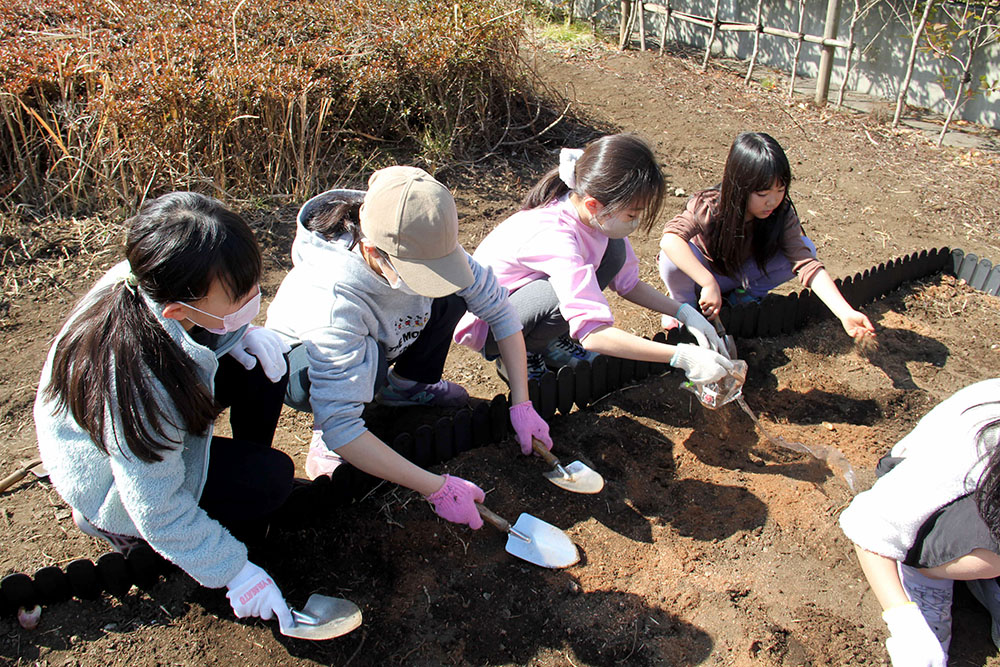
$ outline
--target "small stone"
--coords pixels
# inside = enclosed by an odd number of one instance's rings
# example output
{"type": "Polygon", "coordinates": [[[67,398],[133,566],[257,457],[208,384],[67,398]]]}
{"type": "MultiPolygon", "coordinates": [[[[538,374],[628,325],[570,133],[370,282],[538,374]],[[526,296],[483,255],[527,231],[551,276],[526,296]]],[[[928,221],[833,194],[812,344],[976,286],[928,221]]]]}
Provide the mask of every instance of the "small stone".
{"type": "Polygon", "coordinates": [[[488,601],[491,599],[492,595],[490,592],[484,592],[483,595],[484,599],[488,601]]]}
{"type": "Polygon", "coordinates": [[[569,593],[574,595],[578,595],[583,591],[579,584],[575,581],[570,581],[567,587],[569,593]]]}
{"type": "Polygon", "coordinates": [[[678,197],[682,197],[686,195],[685,189],[677,187],[679,188],[675,188],[674,192],[674,196],[678,197]]]}
{"type": "Polygon", "coordinates": [[[822,424],[823,427],[830,431],[835,431],[835,427],[833,424],[824,421],[822,424]]]}

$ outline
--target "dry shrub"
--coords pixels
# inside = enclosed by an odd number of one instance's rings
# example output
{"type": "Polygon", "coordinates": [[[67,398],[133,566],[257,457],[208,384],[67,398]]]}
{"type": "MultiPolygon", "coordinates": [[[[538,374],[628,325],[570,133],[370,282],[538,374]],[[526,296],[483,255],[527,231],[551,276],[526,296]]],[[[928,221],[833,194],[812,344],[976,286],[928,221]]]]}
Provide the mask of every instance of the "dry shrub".
{"type": "Polygon", "coordinates": [[[131,208],[148,193],[188,187],[226,197],[305,196],[350,174],[392,159],[379,149],[416,151],[430,164],[537,132],[550,119],[537,113],[523,122],[535,100],[516,54],[523,20],[515,0],[412,1],[402,0],[226,0],[163,2],[152,0],[9,0],[0,6],[0,197],[36,210],[85,211],[121,206],[131,208]]]}

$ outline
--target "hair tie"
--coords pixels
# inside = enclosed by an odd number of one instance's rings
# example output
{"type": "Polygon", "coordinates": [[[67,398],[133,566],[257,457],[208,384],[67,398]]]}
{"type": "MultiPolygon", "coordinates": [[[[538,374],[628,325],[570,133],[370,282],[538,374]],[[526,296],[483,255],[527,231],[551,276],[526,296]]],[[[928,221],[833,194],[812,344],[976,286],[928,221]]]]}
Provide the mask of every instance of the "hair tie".
{"type": "Polygon", "coordinates": [[[559,176],[563,183],[572,190],[576,188],[576,178],[575,171],[576,163],[584,151],[580,149],[562,148],[560,151],[559,166],[558,170],[559,176]]]}
{"type": "Polygon", "coordinates": [[[134,295],[136,294],[136,288],[138,287],[139,283],[137,276],[130,270],[128,274],[125,277],[123,282],[127,290],[134,295]]]}

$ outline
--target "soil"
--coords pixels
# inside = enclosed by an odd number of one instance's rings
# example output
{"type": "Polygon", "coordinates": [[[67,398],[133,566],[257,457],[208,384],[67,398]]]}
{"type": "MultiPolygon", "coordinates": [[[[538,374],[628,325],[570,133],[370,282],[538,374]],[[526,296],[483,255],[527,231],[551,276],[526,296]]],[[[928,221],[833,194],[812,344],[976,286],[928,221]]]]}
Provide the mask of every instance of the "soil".
{"type": "MultiPolygon", "coordinates": [[[[273,527],[258,557],[295,605],[315,591],[351,599],[363,609],[363,627],[338,640],[314,643],[284,638],[270,622],[234,620],[222,591],[203,589],[180,572],[124,597],[62,603],[45,609],[38,630],[25,631],[10,617],[0,618],[0,664],[77,666],[194,664],[347,665],[887,665],[880,610],[836,521],[852,496],[843,479],[818,461],[771,444],[735,405],[708,411],[679,387],[682,377],[673,372],[634,383],[551,423],[559,457],[589,461],[608,483],[595,497],[569,494],[544,481],[541,461],[520,456],[513,441],[484,446],[433,468],[473,480],[487,490],[489,507],[511,520],[526,511],[565,530],[583,553],[580,563],[566,570],[543,570],[505,553],[505,537],[487,526],[477,533],[438,520],[419,496],[388,485],[346,508],[317,507],[302,527],[273,527]]],[[[933,147],[916,133],[890,130],[876,118],[785,99],[785,83],[744,85],[741,74],[718,62],[705,74],[684,54],[622,53],[594,44],[572,47],[537,45],[526,56],[548,86],[572,99],[579,142],[600,131],[635,131],[653,144],[671,184],[665,215],[681,210],[687,193],[718,182],[729,143],[740,130],[759,129],[773,134],[788,152],[795,178],[791,196],[831,275],[846,276],[915,250],[948,245],[1000,261],[998,155],[933,147]]],[[[871,484],[876,460],[937,402],[964,386],[991,376],[1000,356],[1000,303],[945,275],[913,283],[864,308],[878,329],[879,350],[868,357],[859,354],[834,320],[815,322],[792,335],[736,342],[750,369],[744,395],[769,432],[789,440],[838,448],[854,466],[860,490],[871,484]]],[[[30,409],[47,346],[73,302],[119,254],[116,222],[81,229],[75,221],[58,221],[67,253],[45,246],[47,229],[23,230],[35,272],[26,280],[16,264],[4,279],[0,452],[4,472],[35,455],[30,409]]],[[[23,572],[104,553],[104,547],[74,528],[68,508],[51,487],[30,477],[0,495],[0,573],[23,572]]],[[[516,207],[526,190],[555,160],[556,141],[547,146],[521,147],[444,173],[460,205],[462,243],[469,249],[516,207]]],[[[1000,665],[989,637],[989,615],[957,585],[952,665],[1000,665]]],[[[294,207],[252,216],[267,257],[266,290],[272,293],[288,267],[294,207]]],[[[466,349],[454,349],[445,376],[464,384],[477,402],[505,391],[491,366],[466,349]]],[[[308,415],[285,411],[276,443],[303,470],[311,423],[308,415]]],[[[621,327],[647,337],[657,332],[659,317],[616,298],[611,301],[621,327]]],[[[659,232],[633,238],[644,280],[659,286],[655,263],[659,232]]],[[[370,414],[371,423],[413,424],[438,418],[434,411],[379,409],[370,414]]]]}

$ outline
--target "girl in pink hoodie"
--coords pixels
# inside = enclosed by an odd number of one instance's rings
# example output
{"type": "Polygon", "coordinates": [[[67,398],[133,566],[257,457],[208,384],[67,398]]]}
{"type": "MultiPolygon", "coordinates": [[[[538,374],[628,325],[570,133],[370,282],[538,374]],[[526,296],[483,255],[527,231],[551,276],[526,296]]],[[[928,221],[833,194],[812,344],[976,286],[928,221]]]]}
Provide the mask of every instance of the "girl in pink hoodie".
{"type": "MultiPolygon", "coordinates": [[[[492,269],[500,283],[510,291],[510,300],[520,317],[529,359],[529,373],[537,378],[549,366],[573,365],[598,353],[639,360],[667,363],[683,369],[692,383],[718,382],[733,368],[731,362],[717,352],[723,347],[713,327],[694,307],[683,305],[639,279],[638,261],[627,237],[641,226],[648,231],[660,209],[665,183],[650,146],[634,135],[619,134],[599,138],[581,150],[562,149],[559,166],[547,172],[528,194],[520,210],[497,226],[478,246],[473,259],[492,269]],[[609,287],[631,302],[679,319],[703,345],[665,345],[641,338],[614,326],[614,318],[602,290],[609,287]]],[[[490,360],[499,352],[484,322],[468,313],[457,325],[455,341],[481,351],[490,360]]],[[[501,376],[506,370],[498,363],[501,376]]]]}

